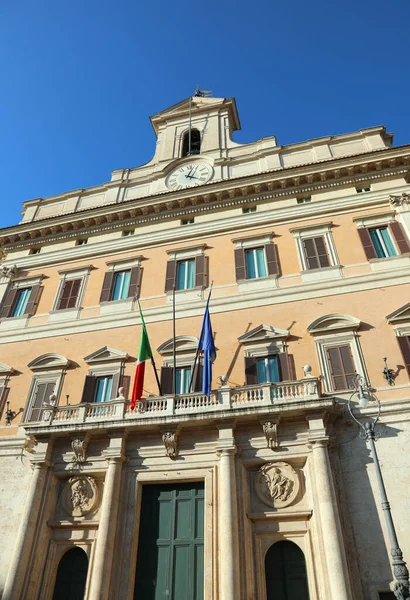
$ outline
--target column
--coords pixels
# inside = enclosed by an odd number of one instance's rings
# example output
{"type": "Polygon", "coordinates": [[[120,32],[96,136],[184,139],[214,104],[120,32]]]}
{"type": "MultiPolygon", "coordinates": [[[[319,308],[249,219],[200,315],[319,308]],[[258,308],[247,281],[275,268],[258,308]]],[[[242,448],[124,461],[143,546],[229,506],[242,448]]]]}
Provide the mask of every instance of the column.
{"type": "Polygon", "coordinates": [[[23,514],[21,520],[5,584],[2,600],[20,600],[27,573],[27,567],[31,556],[33,540],[35,534],[45,486],[47,479],[48,461],[34,463],[34,471],[32,476],[23,514]]]}
{"type": "Polygon", "coordinates": [[[91,576],[90,581],[90,590],[89,597],[93,600],[108,600],[110,592],[110,585],[114,554],[114,545],[117,525],[123,457],[122,456],[112,456],[108,458],[108,466],[105,478],[104,488],[98,529],[91,576]]]}
{"type": "Polygon", "coordinates": [[[314,473],[316,485],[316,492],[319,509],[319,517],[323,538],[323,543],[329,586],[331,593],[331,600],[351,600],[352,596],[343,540],[337,505],[337,500],[333,482],[327,447],[327,439],[312,442],[313,450],[314,473]]]}
{"type": "Polygon", "coordinates": [[[223,445],[217,450],[220,457],[219,469],[218,518],[219,542],[219,577],[220,591],[219,596],[220,600],[238,600],[238,577],[239,573],[237,501],[235,469],[235,459],[236,449],[233,437],[226,437],[233,434],[232,429],[220,429],[220,445],[223,445]]]}

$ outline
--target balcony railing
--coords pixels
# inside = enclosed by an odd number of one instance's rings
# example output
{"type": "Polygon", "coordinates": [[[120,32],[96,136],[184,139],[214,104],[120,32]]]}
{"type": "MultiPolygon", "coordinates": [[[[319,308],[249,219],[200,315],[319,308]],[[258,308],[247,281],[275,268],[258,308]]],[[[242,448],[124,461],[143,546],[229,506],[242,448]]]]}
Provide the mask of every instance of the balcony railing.
{"type": "MultiPolygon", "coordinates": [[[[184,395],[156,397],[148,397],[137,403],[135,410],[131,410],[130,402],[121,398],[105,403],[83,403],[75,405],[48,407],[43,411],[43,418],[42,425],[59,425],[81,423],[90,423],[104,421],[138,419],[144,420],[152,418],[232,410],[248,407],[262,407],[278,404],[299,402],[319,399],[320,395],[319,379],[311,376],[298,381],[273,384],[264,384],[232,388],[228,386],[223,386],[216,390],[212,391],[209,398],[201,393],[192,393],[184,395]]],[[[35,424],[27,422],[26,426],[35,424]]]]}

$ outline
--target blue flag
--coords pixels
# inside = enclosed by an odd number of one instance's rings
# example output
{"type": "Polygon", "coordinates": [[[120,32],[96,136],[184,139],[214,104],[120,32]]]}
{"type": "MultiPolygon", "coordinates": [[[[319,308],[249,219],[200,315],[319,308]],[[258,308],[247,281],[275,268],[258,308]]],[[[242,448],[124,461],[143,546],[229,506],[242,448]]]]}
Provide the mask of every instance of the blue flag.
{"type": "Polygon", "coordinates": [[[212,376],[212,364],[216,358],[216,352],[214,343],[209,310],[209,303],[211,291],[208,298],[203,321],[197,349],[203,351],[203,367],[202,390],[203,394],[210,398],[212,376]]]}

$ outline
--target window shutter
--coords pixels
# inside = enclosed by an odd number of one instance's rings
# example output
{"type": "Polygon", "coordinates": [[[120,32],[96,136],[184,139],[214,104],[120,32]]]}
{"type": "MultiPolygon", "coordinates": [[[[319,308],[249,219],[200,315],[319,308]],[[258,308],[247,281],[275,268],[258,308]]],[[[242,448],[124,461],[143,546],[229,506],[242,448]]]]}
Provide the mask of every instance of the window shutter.
{"type": "Polygon", "coordinates": [[[1,306],[0,314],[0,318],[6,318],[10,316],[13,306],[18,291],[17,287],[12,289],[9,289],[6,293],[1,306]]]}
{"type": "Polygon", "coordinates": [[[173,367],[161,367],[161,390],[163,395],[168,395],[173,393],[173,367]]]}
{"type": "Polygon", "coordinates": [[[320,267],[326,267],[330,266],[330,264],[324,237],[320,236],[315,238],[314,239],[320,267]]]}
{"type": "Polygon", "coordinates": [[[401,336],[397,338],[403,358],[409,377],[410,377],[410,340],[408,336],[401,336]]]}
{"type": "Polygon", "coordinates": [[[120,386],[119,385],[121,377],[121,372],[119,371],[113,374],[110,400],[115,400],[118,396],[118,390],[120,386]]]}
{"type": "Polygon", "coordinates": [[[307,264],[309,270],[319,268],[319,261],[317,256],[316,251],[315,243],[313,238],[306,238],[302,240],[302,241],[306,258],[307,264]]]}
{"type": "Polygon", "coordinates": [[[343,368],[346,380],[346,386],[349,390],[353,383],[353,377],[355,376],[356,372],[350,345],[347,345],[339,347],[343,368]]]}
{"type": "Polygon", "coordinates": [[[56,382],[49,382],[47,383],[41,383],[36,386],[36,388],[31,406],[28,421],[37,421],[41,420],[43,408],[44,401],[48,401],[50,396],[55,390],[55,386],[56,382]]]}
{"type": "Polygon", "coordinates": [[[265,245],[265,249],[267,262],[267,267],[268,275],[275,275],[279,274],[279,267],[277,253],[276,244],[270,243],[265,245]]]}
{"type": "Polygon", "coordinates": [[[115,273],[113,271],[109,271],[105,274],[104,278],[103,285],[100,297],[100,303],[103,302],[107,302],[111,300],[112,289],[113,285],[114,277],[115,273]]]}
{"type": "Polygon", "coordinates": [[[389,227],[392,234],[395,240],[401,254],[410,252],[410,246],[402,226],[400,222],[394,221],[389,223],[389,227]]]}
{"type": "Polygon", "coordinates": [[[296,381],[296,373],[294,361],[294,357],[286,352],[278,354],[280,369],[281,381],[296,381]]]}
{"type": "Polygon", "coordinates": [[[130,387],[131,377],[127,375],[123,375],[119,386],[123,388],[123,395],[125,399],[128,399],[129,391],[130,387]]]}
{"type": "Polygon", "coordinates": [[[193,379],[192,391],[197,392],[203,391],[202,390],[203,368],[202,364],[197,363],[193,379]]]}
{"type": "Polygon", "coordinates": [[[238,281],[247,279],[246,278],[245,256],[245,252],[243,248],[236,248],[234,254],[235,258],[236,280],[238,281]]]}
{"type": "Polygon", "coordinates": [[[209,257],[202,255],[196,257],[195,262],[195,287],[204,288],[208,287],[208,277],[209,257]]]}
{"type": "Polygon", "coordinates": [[[372,243],[368,229],[364,228],[360,228],[357,230],[365,253],[368,260],[372,259],[377,258],[377,255],[374,247],[372,243]]]}
{"type": "Polygon", "coordinates": [[[256,358],[252,357],[245,357],[245,369],[246,385],[256,385],[258,382],[256,358]]]}
{"type": "Polygon", "coordinates": [[[35,314],[40,298],[43,287],[39,285],[36,285],[31,288],[31,291],[24,314],[30,316],[35,314]]]}
{"type": "Polygon", "coordinates": [[[333,388],[335,391],[349,389],[354,375],[355,375],[355,369],[353,359],[351,352],[350,345],[340,346],[327,348],[327,355],[331,373],[333,388]]]}
{"type": "Polygon", "coordinates": [[[138,266],[131,268],[130,279],[130,283],[128,293],[128,298],[140,298],[140,290],[142,275],[142,268],[138,266]]]}
{"type": "Polygon", "coordinates": [[[6,386],[1,386],[0,389],[0,418],[2,417],[4,409],[7,399],[9,391],[9,388],[5,387],[6,386]]]}
{"type": "Polygon", "coordinates": [[[177,261],[173,260],[169,260],[167,264],[166,273],[165,292],[168,292],[173,290],[174,286],[176,283],[177,261]]]}
{"type": "Polygon", "coordinates": [[[95,398],[96,378],[94,375],[86,375],[85,380],[81,402],[84,403],[94,402],[95,398]]]}
{"type": "Polygon", "coordinates": [[[72,308],[76,306],[81,283],[83,279],[74,279],[65,281],[62,288],[60,296],[60,300],[57,307],[57,310],[60,310],[68,308],[72,308]]]}

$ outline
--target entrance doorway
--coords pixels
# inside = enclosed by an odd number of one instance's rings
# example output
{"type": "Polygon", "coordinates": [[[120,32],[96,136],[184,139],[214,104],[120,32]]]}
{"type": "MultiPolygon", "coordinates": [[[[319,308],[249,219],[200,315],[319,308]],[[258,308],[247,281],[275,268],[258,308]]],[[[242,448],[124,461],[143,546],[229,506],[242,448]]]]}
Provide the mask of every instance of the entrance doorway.
{"type": "Polygon", "coordinates": [[[204,483],[183,483],[170,485],[147,485],[143,487],[134,600],[203,600],[204,580],[204,483]]]}
{"type": "Polygon", "coordinates": [[[295,543],[288,541],[283,541],[273,544],[269,549],[265,558],[265,569],[267,600],[309,600],[309,596],[306,565],[304,555],[301,549],[295,543]]]}
{"type": "Polygon", "coordinates": [[[83,600],[85,591],[88,567],[88,557],[84,550],[78,547],[76,547],[67,551],[62,557],[59,563],[53,597],[53,600],[83,600]]]}

